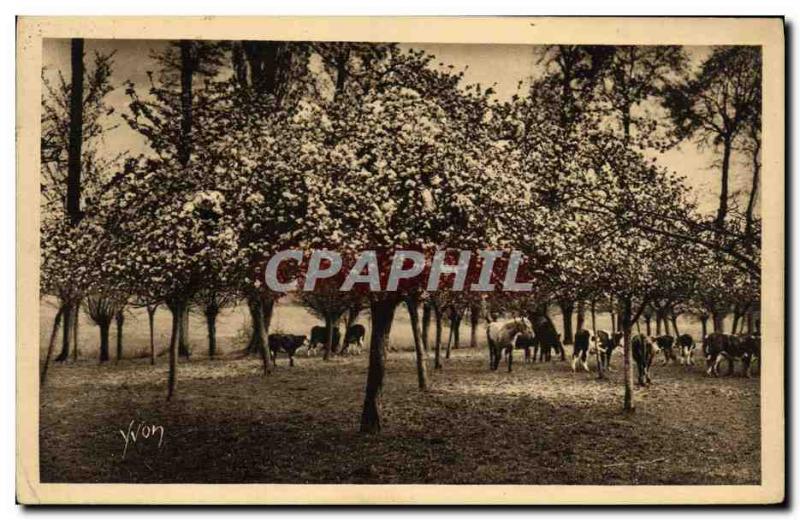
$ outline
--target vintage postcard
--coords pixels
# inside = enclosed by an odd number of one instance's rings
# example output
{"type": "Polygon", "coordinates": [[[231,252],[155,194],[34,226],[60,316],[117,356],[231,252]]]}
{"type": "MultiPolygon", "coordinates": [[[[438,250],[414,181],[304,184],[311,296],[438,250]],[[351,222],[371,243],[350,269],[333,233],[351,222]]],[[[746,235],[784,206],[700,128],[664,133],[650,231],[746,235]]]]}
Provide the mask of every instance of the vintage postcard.
{"type": "Polygon", "coordinates": [[[338,18],[20,17],[17,22],[17,500],[24,504],[773,504],[785,500],[784,316],[784,26],[781,18],[338,18]]]}

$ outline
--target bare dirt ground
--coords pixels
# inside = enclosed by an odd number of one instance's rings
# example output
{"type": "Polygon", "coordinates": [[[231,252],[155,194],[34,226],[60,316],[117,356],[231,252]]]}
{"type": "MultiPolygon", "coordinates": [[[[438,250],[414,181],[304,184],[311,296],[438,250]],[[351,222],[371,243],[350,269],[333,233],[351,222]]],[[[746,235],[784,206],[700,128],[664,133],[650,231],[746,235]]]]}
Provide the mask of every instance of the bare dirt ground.
{"type": "Polygon", "coordinates": [[[140,358],[101,366],[89,359],[54,367],[41,396],[40,420],[41,476],[43,482],[244,483],[444,483],[587,484],[743,484],[760,482],[759,378],[708,378],[698,366],[693,372],[679,366],[654,366],[654,385],[636,391],[637,409],[634,415],[622,414],[621,355],[614,356],[617,369],[607,381],[596,381],[594,374],[572,373],[568,363],[525,365],[519,362],[512,373],[490,371],[484,349],[458,349],[440,372],[432,373],[432,391],[419,393],[411,352],[390,352],[383,398],[384,432],[371,437],[357,433],[366,375],[367,355],[325,361],[301,356],[293,369],[280,357],[279,366],[270,376],[260,376],[258,359],[227,357],[213,361],[199,357],[179,364],[177,397],[166,403],[166,359],[160,358],[155,366],[140,358]],[[157,437],[139,438],[123,458],[123,435],[131,422],[163,426],[166,435],[159,449],[157,437]]]}

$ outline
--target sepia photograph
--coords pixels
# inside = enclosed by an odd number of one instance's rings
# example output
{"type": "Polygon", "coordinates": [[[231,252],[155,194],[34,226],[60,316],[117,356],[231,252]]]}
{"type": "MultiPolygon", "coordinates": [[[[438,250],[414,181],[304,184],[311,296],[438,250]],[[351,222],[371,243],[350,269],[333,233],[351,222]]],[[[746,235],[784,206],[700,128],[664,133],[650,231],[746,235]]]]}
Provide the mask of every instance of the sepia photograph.
{"type": "MultiPolygon", "coordinates": [[[[28,329],[18,344],[18,413],[27,438],[18,442],[18,474],[34,489],[64,490],[54,502],[138,502],[56,486],[88,484],[290,484],[310,495],[320,485],[339,485],[350,503],[467,503],[465,495],[422,497],[437,485],[484,486],[483,504],[504,500],[492,486],[516,486],[514,503],[558,502],[537,486],[601,486],[588,501],[643,502],[678,485],[682,503],[723,502],[784,500],[783,22],[780,18],[703,20],[709,31],[671,31],[701,19],[655,19],[662,33],[638,19],[543,19],[451,20],[425,26],[411,18],[381,20],[395,40],[368,37],[368,23],[308,20],[248,31],[245,20],[189,31],[146,32],[130,19],[114,34],[101,23],[84,33],[57,29],[61,21],[33,18],[17,43],[28,72],[18,77],[18,107],[36,124],[20,134],[35,154],[18,161],[18,208],[27,238],[18,244],[18,262],[26,271],[18,327],[28,329]],[[639,24],[656,42],[608,35],[639,24]],[[400,499],[370,485],[419,485],[400,499]],[[461,26],[476,38],[429,38],[461,26]],[[597,24],[598,36],[569,37],[597,24]]],[[[247,503],[281,503],[284,498],[276,491],[237,498],[247,503]]],[[[324,503],[300,491],[286,502],[324,503]]],[[[201,486],[177,503],[200,503],[201,486]]]]}

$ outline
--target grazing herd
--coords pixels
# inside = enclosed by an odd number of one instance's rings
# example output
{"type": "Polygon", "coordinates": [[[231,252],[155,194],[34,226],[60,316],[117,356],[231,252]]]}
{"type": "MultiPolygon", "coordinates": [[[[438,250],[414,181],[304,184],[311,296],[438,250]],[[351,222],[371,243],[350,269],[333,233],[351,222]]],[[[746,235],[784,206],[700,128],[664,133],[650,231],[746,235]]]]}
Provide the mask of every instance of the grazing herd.
{"type": "MultiPolygon", "coordinates": [[[[486,328],[490,370],[497,370],[504,357],[508,371],[512,371],[514,350],[523,350],[525,363],[550,362],[554,353],[565,359],[564,347],[561,336],[548,318],[540,317],[532,321],[524,317],[489,322],[486,328]]],[[[662,365],[679,363],[687,367],[694,366],[695,341],[690,334],[682,334],[676,337],[665,335],[651,337],[644,334],[636,334],[631,337],[632,356],[636,367],[638,384],[643,386],[652,383],[651,366],[660,352],[663,356],[662,365]]],[[[714,332],[702,339],[702,351],[706,361],[706,373],[711,376],[720,376],[720,366],[726,365],[725,375],[733,375],[736,360],[742,364],[742,376],[751,377],[752,365],[760,360],[760,335],[733,335],[714,332]]],[[[623,333],[599,330],[594,334],[584,328],[575,332],[571,365],[572,371],[576,372],[579,366],[589,373],[589,357],[596,354],[604,370],[612,370],[611,363],[614,350],[622,345],[623,333]]],[[[307,355],[315,354],[327,344],[329,330],[323,326],[314,326],[309,336],[273,333],[268,338],[270,355],[274,364],[279,352],[287,354],[290,366],[294,366],[294,357],[298,350],[305,349],[307,355]]],[[[366,330],[362,324],[354,324],[346,329],[343,343],[338,327],[332,330],[332,351],[341,354],[359,354],[364,346],[366,330]]]]}
{"type": "MultiPolygon", "coordinates": [[[[533,324],[526,317],[489,322],[486,329],[490,358],[490,370],[497,370],[502,356],[507,359],[508,372],[512,370],[514,350],[524,350],[525,362],[551,361],[551,352],[560,353],[564,360],[564,348],[560,336],[550,320],[543,317],[533,324]]],[[[693,337],[686,333],[676,337],[665,335],[651,337],[644,334],[636,334],[631,337],[632,356],[636,367],[638,384],[644,386],[652,383],[651,366],[660,352],[663,356],[663,365],[679,363],[687,367],[695,366],[694,355],[696,344],[693,337]]],[[[706,360],[706,373],[711,376],[720,376],[720,366],[724,363],[728,366],[725,375],[734,375],[734,362],[739,361],[742,365],[742,376],[751,377],[752,365],[760,359],[760,336],[751,334],[743,335],[732,335],[715,332],[706,336],[702,342],[703,354],[706,360]]],[[[576,372],[579,366],[589,373],[588,361],[591,354],[596,354],[604,370],[610,370],[613,351],[622,345],[623,333],[598,330],[595,335],[585,329],[580,329],[574,335],[573,352],[571,362],[572,371],[576,372]]]]}
{"type": "MultiPolygon", "coordinates": [[[[289,361],[289,366],[294,366],[294,356],[298,350],[305,349],[307,357],[317,353],[320,347],[324,348],[327,343],[328,331],[326,327],[316,326],[311,329],[310,339],[304,335],[296,335],[276,333],[268,335],[268,346],[272,362],[276,364],[277,354],[281,352],[287,354],[289,361]]],[[[363,347],[366,330],[362,324],[353,324],[346,330],[344,342],[340,350],[341,334],[338,327],[334,327],[332,333],[332,350],[341,354],[359,354],[363,347]]]]}

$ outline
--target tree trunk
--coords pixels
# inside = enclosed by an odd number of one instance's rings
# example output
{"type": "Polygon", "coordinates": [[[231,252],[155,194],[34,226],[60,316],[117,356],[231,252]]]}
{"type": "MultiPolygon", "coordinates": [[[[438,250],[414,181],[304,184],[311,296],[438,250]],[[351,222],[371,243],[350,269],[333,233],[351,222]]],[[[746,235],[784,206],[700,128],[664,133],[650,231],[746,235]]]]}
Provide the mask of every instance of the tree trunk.
{"type": "Polygon", "coordinates": [[[189,358],[188,339],[188,324],[189,306],[191,305],[187,302],[182,304],[178,324],[178,331],[177,338],[179,355],[180,355],[181,345],[183,348],[186,353],[183,357],[189,358]]]}
{"type": "Polygon", "coordinates": [[[429,350],[430,331],[431,313],[431,303],[426,301],[423,305],[422,322],[422,329],[421,336],[423,347],[426,352],[429,350]]]}
{"type": "Polygon", "coordinates": [[[677,321],[678,317],[677,315],[673,314],[671,316],[672,329],[674,333],[674,336],[677,338],[680,334],[677,321]]]}
{"type": "Polygon", "coordinates": [[[724,333],[724,313],[714,312],[712,315],[712,320],[714,332],[724,333]]]}
{"type": "MultiPolygon", "coordinates": [[[[268,338],[270,330],[272,318],[273,318],[275,305],[277,299],[272,297],[262,297],[262,304],[264,319],[264,337],[268,338]]],[[[267,345],[268,341],[265,341],[265,345],[269,346],[267,345]]]]}
{"type": "Polygon", "coordinates": [[[423,347],[420,330],[418,310],[419,305],[418,300],[414,297],[407,297],[406,304],[410,319],[415,348],[415,355],[419,389],[423,391],[427,391],[427,356],[423,347]]]}
{"type": "Polygon", "coordinates": [[[656,322],[656,336],[662,335],[662,324],[663,326],[663,334],[668,335],[670,334],[668,314],[665,309],[662,307],[655,310],[656,322]]]}
{"type": "Polygon", "coordinates": [[[435,327],[434,361],[434,369],[438,370],[442,368],[441,359],[441,347],[443,331],[443,321],[442,310],[437,303],[433,308],[434,313],[435,327]]]}
{"type": "Polygon", "coordinates": [[[189,335],[189,304],[184,304],[182,307],[182,313],[180,317],[178,340],[178,351],[179,355],[188,359],[190,356],[190,351],[188,339],[189,335]]]}
{"type": "MultiPolygon", "coordinates": [[[[453,316],[453,318],[451,321],[451,325],[453,328],[453,349],[460,349],[460,327],[463,316],[463,312],[456,311],[453,316]]],[[[449,360],[449,350],[447,358],[449,360]]]]}
{"type": "Polygon", "coordinates": [[[106,321],[104,321],[99,324],[100,334],[100,345],[99,358],[100,364],[109,361],[110,357],[109,338],[109,334],[111,318],[109,316],[106,321]]]}
{"type": "Polygon", "coordinates": [[[43,387],[45,383],[50,360],[62,318],[64,310],[62,305],[59,309],[55,317],[48,345],[48,349],[46,355],[43,366],[41,370],[40,381],[40,387],[43,387]]]}
{"type": "Polygon", "coordinates": [[[652,336],[652,330],[651,326],[652,316],[648,314],[648,315],[645,316],[646,332],[647,336],[650,337],[652,336]]]}
{"type": "Polygon", "coordinates": [[[79,353],[78,346],[79,329],[80,313],[81,303],[79,299],[75,304],[73,315],[72,334],[73,332],[72,350],[73,362],[77,362],[78,357],[79,353]]]}
{"type": "MultiPolygon", "coordinates": [[[[68,142],[66,211],[72,225],[76,225],[80,220],[82,215],[80,205],[83,127],[84,67],[83,59],[84,49],[84,40],[80,38],[73,38],[71,42],[71,69],[70,104],[70,117],[68,142]]],[[[64,315],[66,325],[68,321],[64,315]]]]}
{"type": "Polygon", "coordinates": [[[728,196],[729,170],[732,147],[732,141],[728,136],[723,136],[722,145],[723,143],[723,154],[721,168],[721,188],[719,200],[719,207],[716,219],[716,224],[719,229],[723,228],[728,209],[728,196]]]}
{"type": "Polygon", "coordinates": [[[565,345],[569,345],[573,344],[572,317],[574,309],[574,304],[571,302],[561,302],[559,305],[562,313],[563,331],[563,342],[565,345]]]}
{"type": "Polygon", "coordinates": [[[752,176],[751,187],[746,210],[746,217],[745,236],[750,238],[752,234],[752,229],[754,221],[754,210],[759,186],[760,168],[760,164],[759,159],[761,143],[760,134],[760,130],[757,129],[750,133],[753,141],[752,160],[752,176]]]}
{"type": "Polygon", "coordinates": [[[708,335],[707,332],[707,326],[708,316],[703,314],[700,318],[701,322],[702,338],[700,339],[706,339],[704,338],[708,335]]]}
{"type": "Polygon", "coordinates": [[[266,343],[267,339],[262,298],[257,296],[249,299],[251,316],[253,319],[253,336],[252,340],[254,349],[262,356],[263,374],[266,375],[270,373],[269,364],[269,357],[267,354],[267,347],[266,343]]]}
{"type": "Polygon", "coordinates": [[[117,362],[121,361],[123,354],[123,334],[124,314],[124,310],[118,310],[115,316],[116,328],[116,348],[117,354],[116,358],[117,362]]]}
{"type": "Polygon", "coordinates": [[[344,90],[347,77],[347,66],[350,56],[349,48],[344,48],[336,58],[336,82],[335,97],[337,98],[344,93],[344,90]]]}
{"type": "Polygon", "coordinates": [[[360,305],[354,305],[349,308],[346,316],[345,329],[345,337],[347,332],[357,319],[361,309],[360,305]]]}
{"type": "Polygon", "coordinates": [[[56,362],[63,362],[68,361],[70,349],[70,344],[72,340],[72,329],[71,325],[73,324],[72,315],[72,302],[66,301],[62,304],[63,314],[62,347],[60,354],[55,359],[56,362]]]}
{"type": "Polygon", "coordinates": [[[581,300],[577,301],[576,325],[576,332],[585,328],[585,302],[581,300]]]}
{"type": "Polygon", "coordinates": [[[177,346],[179,341],[180,327],[184,311],[182,303],[173,303],[169,305],[172,315],[172,323],[169,348],[169,366],[168,379],[167,400],[170,400],[174,394],[176,383],[177,355],[177,346]]]}
{"type": "MultiPolygon", "coordinates": [[[[250,322],[251,328],[250,338],[247,346],[245,349],[245,353],[250,354],[254,354],[259,352],[257,345],[257,336],[258,334],[257,329],[258,325],[257,324],[259,319],[255,312],[257,305],[255,305],[254,300],[258,296],[252,295],[247,297],[247,305],[251,320],[250,322]]],[[[263,320],[263,313],[262,318],[263,320]]]]}
{"type": "Polygon", "coordinates": [[[218,309],[215,307],[207,307],[205,313],[207,326],[208,344],[208,352],[209,358],[213,359],[216,354],[216,321],[218,313],[218,309]]]}
{"type": "Polygon", "coordinates": [[[611,320],[612,334],[616,334],[617,328],[617,324],[616,315],[614,309],[614,300],[613,297],[610,301],[610,310],[611,320]]]}
{"type": "MultiPolygon", "coordinates": [[[[604,368],[602,360],[602,354],[599,347],[600,347],[599,342],[595,341],[595,352],[596,362],[598,373],[598,379],[604,379],[605,377],[604,368]]],[[[596,303],[593,299],[590,304],[591,322],[593,338],[597,338],[596,317],[596,303]]]]}
{"type": "Polygon", "coordinates": [[[371,333],[369,362],[367,380],[360,429],[361,433],[378,433],[381,429],[381,396],[385,370],[385,342],[387,331],[393,319],[396,306],[396,302],[389,300],[384,300],[371,303],[372,329],[371,333]]]}
{"type": "Polygon", "coordinates": [[[632,323],[632,303],[630,297],[624,297],[622,302],[622,316],[624,351],[624,377],[625,383],[624,406],[624,410],[629,413],[635,411],[634,392],[633,358],[631,341],[632,323]]]}
{"type": "Polygon", "coordinates": [[[478,347],[478,330],[480,315],[480,306],[476,305],[472,305],[470,309],[470,348],[474,349],[478,347]]]}
{"type": "Polygon", "coordinates": [[[631,103],[626,102],[622,106],[621,112],[622,114],[622,121],[624,141],[627,145],[630,140],[630,130],[632,118],[631,115],[631,103]]]}
{"type": "Polygon", "coordinates": [[[323,360],[327,361],[332,353],[333,345],[333,330],[334,322],[331,316],[326,313],[324,321],[326,328],[326,342],[323,360]]]}
{"type": "Polygon", "coordinates": [[[190,160],[192,148],[192,139],[191,135],[193,123],[192,103],[193,99],[193,78],[195,63],[195,58],[193,50],[193,42],[186,40],[181,40],[179,44],[181,64],[180,70],[181,92],[180,96],[181,108],[180,131],[180,139],[178,149],[178,159],[180,163],[184,168],[188,166],[190,160]]]}
{"type": "Polygon", "coordinates": [[[391,339],[391,332],[393,323],[389,323],[385,330],[384,347],[385,345],[385,357],[386,355],[386,351],[390,350],[394,347],[392,342],[391,339]]]}
{"type": "Polygon", "coordinates": [[[154,316],[158,306],[156,304],[151,306],[147,306],[148,321],[149,329],[150,351],[150,361],[151,365],[155,365],[155,361],[156,353],[155,355],[154,332],[154,316]]]}
{"type": "Polygon", "coordinates": [[[453,321],[452,316],[449,322],[448,334],[448,338],[445,350],[445,359],[450,359],[451,351],[451,347],[453,342],[455,331],[453,325],[453,321]]]}

